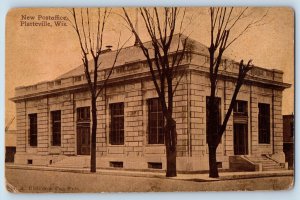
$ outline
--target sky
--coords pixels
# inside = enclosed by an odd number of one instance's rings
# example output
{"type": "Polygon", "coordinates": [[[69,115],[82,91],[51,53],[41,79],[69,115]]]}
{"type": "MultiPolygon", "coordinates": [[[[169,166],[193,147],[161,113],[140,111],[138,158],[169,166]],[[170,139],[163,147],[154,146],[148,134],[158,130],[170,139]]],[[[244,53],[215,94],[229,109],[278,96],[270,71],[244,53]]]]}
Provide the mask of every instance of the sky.
{"type": "MultiPolygon", "coordinates": [[[[5,105],[6,109],[6,123],[15,116],[15,104],[8,99],[14,97],[14,87],[29,85],[44,81],[51,80],[68,71],[80,65],[81,61],[80,49],[76,34],[69,24],[65,26],[40,27],[30,26],[21,26],[22,18],[30,16],[38,17],[40,15],[44,17],[57,15],[64,16],[70,16],[67,9],[13,9],[7,14],[6,21],[6,74],[5,97],[6,101],[5,105]]],[[[237,30],[233,30],[232,35],[237,34],[242,27],[249,22],[248,20],[257,19],[267,12],[267,16],[263,19],[262,25],[253,28],[243,35],[226,51],[225,55],[237,61],[241,59],[247,60],[252,59],[254,65],[270,69],[276,69],[284,71],[284,82],[292,84],[291,88],[285,90],[283,94],[283,114],[291,114],[294,110],[294,14],[292,10],[288,8],[272,7],[274,8],[251,8],[252,12],[252,16],[237,26],[237,30]]],[[[207,8],[188,8],[184,22],[185,34],[198,41],[206,45],[209,45],[209,17],[207,8]]],[[[104,45],[112,45],[114,49],[117,45],[119,35],[121,34],[120,40],[124,43],[130,36],[130,31],[126,29],[124,21],[119,15],[122,14],[121,9],[113,9],[109,19],[104,38],[104,45]]],[[[147,41],[148,38],[143,30],[142,22],[139,19],[139,31],[143,40],[147,41]]],[[[134,16],[134,10],[127,10],[133,18],[134,16]]],[[[133,37],[126,45],[132,45],[134,41],[133,37]]],[[[15,122],[11,125],[11,129],[15,129],[15,122]]]]}

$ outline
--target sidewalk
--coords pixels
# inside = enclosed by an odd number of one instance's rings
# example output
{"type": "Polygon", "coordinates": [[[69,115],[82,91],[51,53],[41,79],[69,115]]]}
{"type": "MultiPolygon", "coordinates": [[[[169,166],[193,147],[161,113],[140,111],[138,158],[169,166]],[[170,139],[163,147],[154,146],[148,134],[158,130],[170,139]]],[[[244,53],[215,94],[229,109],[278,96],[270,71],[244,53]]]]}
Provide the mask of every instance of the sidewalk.
{"type": "MultiPolygon", "coordinates": [[[[219,172],[219,178],[209,178],[208,173],[200,173],[186,174],[178,173],[176,177],[169,178],[167,179],[181,180],[201,182],[220,181],[225,180],[246,179],[257,178],[268,177],[291,176],[295,175],[293,170],[281,170],[279,171],[265,171],[243,172],[219,172]]],[[[96,174],[106,175],[123,176],[138,177],[157,178],[166,178],[164,172],[141,171],[137,171],[110,169],[97,169],[96,174]]],[[[70,172],[77,173],[90,173],[88,168],[59,168],[43,166],[32,166],[24,165],[6,164],[5,167],[11,169],[25,169],[29,170],[50,171],[70,172]]]]}

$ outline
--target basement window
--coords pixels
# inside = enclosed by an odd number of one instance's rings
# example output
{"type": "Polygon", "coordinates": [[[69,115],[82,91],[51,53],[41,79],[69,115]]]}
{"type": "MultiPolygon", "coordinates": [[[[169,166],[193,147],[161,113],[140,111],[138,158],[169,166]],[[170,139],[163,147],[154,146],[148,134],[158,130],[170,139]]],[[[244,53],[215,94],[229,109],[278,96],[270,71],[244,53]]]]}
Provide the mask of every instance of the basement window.
{"type": "Polygon", "coordinates": [[[148,162],[148,168],[153,169],[162,169],[162,163],[158,162],[148,162]]]}
{"type": "Polygon", "coordinates": [[[217,168],[222,168],[222,162],[217,162],[217,168]]]}
{"type": "Polygon", "coordinates": [[[28,159],[27,162],[27,164],[31,164],[29,165],[33,164],[33,160],[32,159],[28,159]]]}
{"type": "Polygon", "coordinates": [[[111,161],[110,163],[110,167],[117,168],[123,168],[123,162],[119,161],[111,161]]]}

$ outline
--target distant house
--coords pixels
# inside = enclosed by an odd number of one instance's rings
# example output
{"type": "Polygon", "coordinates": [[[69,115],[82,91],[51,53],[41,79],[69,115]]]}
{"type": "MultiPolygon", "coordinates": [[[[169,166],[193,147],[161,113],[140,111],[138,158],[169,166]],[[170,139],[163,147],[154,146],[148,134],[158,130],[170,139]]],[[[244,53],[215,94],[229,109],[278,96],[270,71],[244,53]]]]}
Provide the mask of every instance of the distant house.
{"type": "Polygon", "coordinates": [[[286,158],[286,162],[288,162],[289,168],[294,168],[294,129],[294,116],[293,114],[291,115],[283,115],[283,148],[286,158]]]}
{"type": "MultiPolygon", "coordinates": [[[[166,152],[164,142],[164,120],[157,94],[150,75],[149,68],[141,49],[137,46],[130,46],[122,50],[119,56],[114,70],[106,88],[97,100],[98,119],[97,140],[97,168],[119,168],[143,170],[148,169],[166,169],[166,152]]],[[[17,151],[15,160],[16,164],[70,167],[88,167],[90,156],[91,111],[90,96],[82,65],[54,80],[16,88],[13,100],[16,104],[17,120],[17,151]]],[[[217,150],[217,158],[218,166],[223,169],[230,169],[230,157],[238,157],[248,163],[263,162],[263,169],[272,170],[274,166],[285,163],[285,156],[283,152],[282,121],[282,91],[291,86],[283,82],[283,72],[275,69],[266,69],[259,67],[254,67],[250,72],[237,98],[237,102],[228,123],[227,129],[217,150]],[[269,166],[271,159],[276,160],[276,164],[269,166]]],[[[177,165],[178,171],[191,171],[208,170],[208,149],[206,140],[207,112],[206,106],[210,92],[209,69],[209,56],[207,47],[193,39],[188,39],[186,44],[190,46],[189,56],[185,56],[178,69],[184,74],[175,94],[174,99],[174,115],[177,125],[177,165]]],[[[219,103],[219,122],[224,119],[225,112],[229,105],[238,71],[238,62],[227,59],[222,61],[221,78],[218,82],[217,96],[219,103]]],[[[99,72],[99,78],[109,71],[115,55],[116,51],[107,51],[101,55],[102,64],[105,68],[99,72]]],[[[177,47],[182,48],[184,39],[177,36],[173,37],[170,54],[171,59],[177,47]]],[[[145,46],[151,46],[149,42],[145,46]]]]}
{"type": "Polygon", "coordinates": [[[15,130],[7,130],[5,133],[5,162],[14,162],[14,157],[16,152],[17,140],[17,131],[15,130]]]}

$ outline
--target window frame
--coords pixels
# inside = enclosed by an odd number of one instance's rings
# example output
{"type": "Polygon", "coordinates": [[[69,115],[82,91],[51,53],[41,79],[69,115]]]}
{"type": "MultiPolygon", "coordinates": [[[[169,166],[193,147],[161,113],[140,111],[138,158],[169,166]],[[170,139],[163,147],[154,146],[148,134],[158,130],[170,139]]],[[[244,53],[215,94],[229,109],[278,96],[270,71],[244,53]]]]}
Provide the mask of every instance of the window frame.
{"type": "Polygon", "coordinates": [[[258,103],[258,143],[261,144],[270,144],[271,142],[271,115],[270,104],[262,103],[258,103]],[[263,122],[265,123],[262,123],[263,122]],[[265,125],[266,124],[268,125],[265,125]]]}
{"type": "Polygon", "coordinates": [[[91,118],[90,117],[90,106],[85,106],[83,107],[77,107],[76,110],[76,117],[77,115],[76,122],[79,123],[90,123],[91,118]]]}
{"type": "Polygon", "coordinates": [[[247,115],[248,113],[248,102],[243,100],[236,100],[233,111],[234,114],[247,115]],[[239,109],[242,108],[242,111],[239,109]]]}
{"type": "Polygon", "coordinates": [[[294,123],[293,118],[291,122],[290,120],[290,138],[293,138],[294,136],[294,123]]]}
{"type": "Polygon", "coordinates": [[[109,136],[109,144],[112,145],[124,145],[125,141],[125,126],[124,109],[125,107],[124,102],[119,102],[117,103],[113,103],[109,104],[110,121],[109,136]]]}
{"type": "Polygon", "coordinates": [[[38,145],[38,118],[37,113],[30,113],[32,114],[28,114],[29,122],[29,127],[28,134],[29,132],[28,142],[30,147],[37,147],[38,145]]]}
{"type": "Polygon", "coordinates": [[[50,112],[51,118],[51,146],[61,146],[61,110],[54,110],[50,112]],[[60,117],[58,118],[54,119],[58,116],[60,117]],[[57,128],[57,129],[55,128],[56,126],[57,128]]]}
{"type": "MultiPolygon", "coordinates": [[[[89,145],[88,145],[89,147],[91,143],[91,137],[90,139],[91,133],[91,118],[90,111],[91,113],[90,106],[83,106],[81,107],[77,107],[76,110],[76,137],[77,142],[76,146],[77,150],[77,155],[90,155],[91,151],[90,146],[89,148],[89,153],[82,151],[83,144],[82,143],[87,143],[85,142],[81,142],[81,146],[80,147],[82,148],[78,148],[79,146],[79,140],[85,139],[84,133],[87,133],[85,131],[86,128],[88,130],[89,138],[86,140],[89,145]]],[[[86,144],[83,145],[86,147],[86,144]]]]}
{"type": "Polygon", "coordinates": [[[154,145],[160,145],[165,144],[164,132],[165,120],[162,109],[159,97],[155,97],[157,98],[151,98],[147,99],[148,119],[148,123],[147,132],[148,130],[147,139],[147,144],[154,145]],[[156,103],[156,109],[152,108],[153,103],[156,103]],[[152,125],[152,124],[154,120],[156,125],[154,128],[152,125]],[[152,119],[152,115],[156,115],[155,118],[156,119],[152,119]],[[152,129],[153,130],[156,129],[156,133],[152,133],[152,129]],[[161,126],[159,126],[159,124],[164,124],[161,126]],[[159,119],[160,117],[160,121],[159,119]]]}

